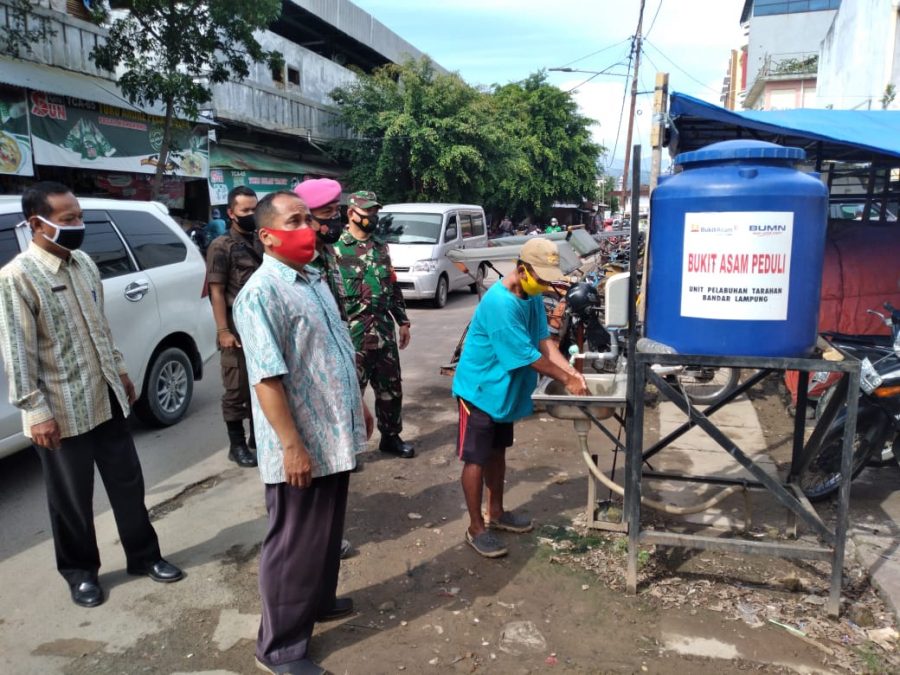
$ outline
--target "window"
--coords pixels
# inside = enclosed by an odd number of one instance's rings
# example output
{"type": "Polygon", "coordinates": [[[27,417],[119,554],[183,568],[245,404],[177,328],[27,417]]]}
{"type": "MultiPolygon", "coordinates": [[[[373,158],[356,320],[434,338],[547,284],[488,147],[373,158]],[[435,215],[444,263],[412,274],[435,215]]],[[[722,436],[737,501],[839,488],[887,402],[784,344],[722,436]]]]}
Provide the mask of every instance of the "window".
{"type": "Polygon", "coordinates": [[[287,68],[288,82],[293,85],[298,86],[300,85],[300,73],[298,69],[290,67],[287,68]]]}
{"type": "Polygon", "coordinates": [[[113,221],[128,243],[141,269],[159,267],[184,261],[187,255],[186,245],[168,225],[149,213],[138,211],[110,211],[113,221]]]}
{"type": "Polygon", "coordinates": [[[455,241],[458,239],[457,216],[454,214],[449,216],[445,230],[444,237],[445,243],[455,241]]]}
{"type": "Polygon", "coordinates": [[[277,85],[284,85],[284,66],[278,66],[276,67],[272,67],[271,71],[273,82],[277,85]]]}
{"type": "Polygon", "coordinates": [[[472,237],[473,234],[472,229],[472,222],[470,214],[460,214],[460,227],[463,239],[472,237]]]}
{"type": "Polygon", "coordinates": [[[412,244],[437,244],[440,237],[442,217],[438,214],[428,214],[394,213],[382,211],[379,215],[379,224],[383,226],[385,240],[389,243],[412,244]]]}
{"type": "Polygon", "coordinates": [[[753,7],[753,16],[763,16],[829,10],[837,10],[840,6],[840,0],[754,0],[753,7]]]}
{"type": "Polygon", "coordinates": [[[111,224],[107,215],[101,211],[89,211],[84,213],[85,231],[85,238],[81,248],[89,254],[99,269],[102,280],[135,272],[135,267],[122,240],[111,224]]]}
{"type": "Polygon", "coordinates": [[[16,213],[0,216],[0,266],[4,265],[14,258],[20,252],[20,248],[16,236],[15,226],[23,220],[22,213],[16,213]]]}
{"type": "Polygon", "coordinates": [[[483,236],[485,232],[484,218],[482,214],[478,213],[472,215],[472,236],[483,236]]]}

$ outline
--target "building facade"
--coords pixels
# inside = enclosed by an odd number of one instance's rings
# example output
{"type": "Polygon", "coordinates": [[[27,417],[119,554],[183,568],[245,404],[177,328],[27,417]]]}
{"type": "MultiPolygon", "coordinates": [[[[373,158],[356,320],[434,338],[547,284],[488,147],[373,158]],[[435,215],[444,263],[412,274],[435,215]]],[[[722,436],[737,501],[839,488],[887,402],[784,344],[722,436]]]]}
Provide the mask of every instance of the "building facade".
{"type": "MultiPolygon", "coordinates": [[[[326,149],[328,142],[347,134],[338,124],[330,96],[334,88],[354,81],[356,68],[366,73],[384,65],[422,56],[421,52],[348,0],[284,0],[281,18],[256,36],[264,48],[283,53],[285,67],[273,72],[267,64],[252,64],[248,78],[212,86],[213,97],[198,119],[176,122],[176,155],[170,156],[162,198],[172,210],[200,221],[208,217],[209,207],[224,204],[229,189],[244,184],[262,193],[288,188],[308,176],[339,176],[348,168],[339,165],[326,149]]],[[[74,186],[78,194],[148,199],[150,179],[156,170],[163,110],[160,106],[132,106],[116,85],[116,74],[95,67],[89,53],[105,36],[105,30],[91,22],[84,0],[40,0],[34,3],[28,25],[43,21],[53,35],[14,55],[0,55],[0,194],[18,193],[34,179],[56,179],[74,186]]],[[[9,0],[0,0],[0,26],[10,25],[16,18],[9,0]]]]}
{"type": "Polygon", "coordinates": [[[817,77],[821,42],[829,30],[841,4],[841,0],[745,0],[740,23],[747,26],[748,40],[746,55],[746,86],[743,103],[744,108],[765,110],[809,107],[820,107],[817,102],[817,77]]]}

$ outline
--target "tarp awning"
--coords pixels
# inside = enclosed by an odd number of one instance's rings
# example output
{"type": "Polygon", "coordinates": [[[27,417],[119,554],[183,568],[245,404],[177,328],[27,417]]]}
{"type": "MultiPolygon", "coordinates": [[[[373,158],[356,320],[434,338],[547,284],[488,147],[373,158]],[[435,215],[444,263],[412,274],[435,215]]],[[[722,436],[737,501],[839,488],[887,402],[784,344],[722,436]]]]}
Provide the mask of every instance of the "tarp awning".
{"type": "Polygon", "coordinates": [[[732,111],[680,93],[672,93],[669,113],[674,127],[669,144],[670,155],[695,150],[714,142],[738,139],[758,139],[806,149],[809,156],[818,155],[821,159],[851,162],[888,162],[897,165],[900,158],[900,110],[857,110],[801,109],[770,111],[732,111]]]}
{"type": "Polygon", "coordinates": [[[317,174],[325,176],[338,177],[344,173],[339,167],[330,167],[269,155],[262,152],[219,144],[215,144],[210,150],[210,166],[216,168],[250,171],[258,171],[291,174],[317,174]]]}

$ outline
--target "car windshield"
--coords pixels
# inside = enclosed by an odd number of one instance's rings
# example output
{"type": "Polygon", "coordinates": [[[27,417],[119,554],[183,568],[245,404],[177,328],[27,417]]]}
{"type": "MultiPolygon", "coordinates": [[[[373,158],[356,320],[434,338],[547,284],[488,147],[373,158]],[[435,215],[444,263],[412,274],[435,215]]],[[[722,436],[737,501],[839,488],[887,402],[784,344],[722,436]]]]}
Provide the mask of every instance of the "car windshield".
{"type": "Polygon", "coordinates": [[[442,214],[399,213],[381,212],[379,216],[379,221],[387,242],[391,243],[412,244],[435,244],[439,242],[441,233],[442,214]]]}

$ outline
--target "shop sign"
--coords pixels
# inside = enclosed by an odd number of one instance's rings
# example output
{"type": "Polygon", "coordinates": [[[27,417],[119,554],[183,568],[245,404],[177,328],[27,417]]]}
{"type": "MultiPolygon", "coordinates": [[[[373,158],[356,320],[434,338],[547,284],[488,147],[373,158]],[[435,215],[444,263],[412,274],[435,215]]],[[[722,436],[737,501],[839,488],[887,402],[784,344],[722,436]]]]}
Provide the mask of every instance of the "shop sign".
{"type": "Polygon", "coordinates": [[[26,91],[21,89],[0,86],[0,174],[9,174],[23,176],[33,176],[32,154],[28,123],[26,91]]]}
{"type": "Polygon", "coordinates": [[[227,195],[234,187],[245,186],[255,191],[259,197],[282,190],[292,190],[303,178],[303,173],[291,174],[272,172],[237,170],[217,168],[212,168],[209,173],[210,204],[215,205],[227,204],[227,195]]]}
{"type": "MultiPolygon", "coordinates": [[[[29,95],[28,105],[35,160],[37,164],[151,174],[156,173],[163,134],[164,119],[135,111],[122,109],[95,102],[32,91],[29,95]]],[[[181,120],[173,120],[172,139],[166,167],[167,175],[202,178],[208,176],[208,137],[206,127],[181,120]]]]}
{"type": "Polygon", "coordinates": [[[789,299],[792,239],[794,213],[789,212],[705,212],[685,214],[684,241],[682,272],[681,316],[706,319],[752,321],[786,321],[789,299]]]}

